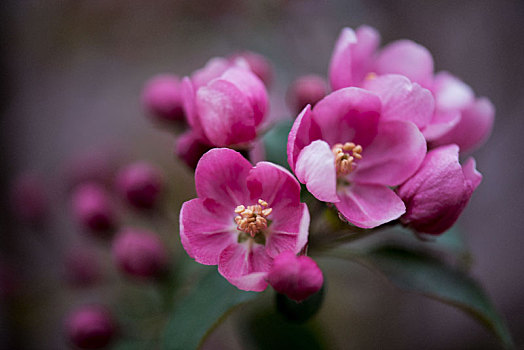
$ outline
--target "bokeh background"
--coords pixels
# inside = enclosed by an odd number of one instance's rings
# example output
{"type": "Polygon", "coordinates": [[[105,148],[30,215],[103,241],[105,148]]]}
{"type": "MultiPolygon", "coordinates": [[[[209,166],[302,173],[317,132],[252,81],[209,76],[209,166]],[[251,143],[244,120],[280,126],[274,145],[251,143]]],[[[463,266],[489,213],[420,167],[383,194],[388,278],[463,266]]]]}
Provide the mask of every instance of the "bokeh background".
{"type": "MultiPolygon", "coordinates": [[[[128,159],[148,159],[164,168],[170,184],[177,192],[176,204],[194,196],[191,171],[173,157],[173,136],[153,126],[145,117],[138,99],[143,84],[152,75],[165,71],[187,76],[210,58],[246,49],[261,53],[272,61],[275,72],[271,90],[273,115],[290,116],[283,100],[287,86],[296,76],[313,72],[326,76],[332,49],[341,27],[368,24],[379,29],[384,43],[407,37],[427,47],[434,55],[436,70],[447,70],[464,79],[479,96],[488,96],[497,108],[495,128],[489,141],[474,154],[484,179],[459,222],[474,257],[472,269],[506,319],[518,345],[524,347],[524,157],[522,116],[524,108],[524,2],[516,0],[423,1],[269,0],[265,1],[217,0],[126,0],[3,0],[1,13],[2,33],[1,80],[2,88],[0,132],[2,170],[0,180],[2,197],[0,211],[2,264],[14,270],[28,298],[16,311],[3,300],[0,312],[0,348],[55,349],[68,348],[62,333],[61,318],[73,304],[112,298],[105,286],[85,291],[70,291],[62,285],[62,257],[69,246],[89,244],[71,220],[64,173],[70,161],[89,150],[113,153],[128,159]],[[15,177],[26,171],[41,173],[54,203],[52,207],[53,224],[37,230],[20,226],[12,216],[7,195],[15,177]]],[[[332,282],[325,306],[318,316],[330,349],[412,349],[490,349],[498,346],[494,338],[475,322],[450,307],[416,296],[403,294],[363,268],[348,263],[336,267],[329,261],[321,263],[330,267],[327,277],[332,282]]],[[[245,349],[238,317],[232,317],[211,336],[205,348],[245,349]]]]}

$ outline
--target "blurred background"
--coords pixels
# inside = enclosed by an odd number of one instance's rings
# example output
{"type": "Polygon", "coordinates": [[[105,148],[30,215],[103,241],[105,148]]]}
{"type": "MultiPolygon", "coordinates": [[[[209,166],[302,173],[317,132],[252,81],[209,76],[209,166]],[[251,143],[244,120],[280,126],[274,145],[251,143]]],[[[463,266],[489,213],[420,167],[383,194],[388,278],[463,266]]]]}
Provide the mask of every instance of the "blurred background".
{"type": "MultiPolygon", "coordinates": [[[[90,246],[103,262],[111,258],[107,248],[85,236],[72,220],[68,192],[71,167],[81,168],[95,159],[98,176],[132,160],[146,159],[164,169],[169,188],[175,193],[172,216],[176,218],[180,203],[194,196],[192,172],[173,156],[173,138],[169,133],[153,126],[144,115],[139,98],[144,82],[156,73],[170,72],[183,76],[204,65],[208,59],[246,49],[266,55],[275,70],[271,87],[271,114],[289,118],[284,99],[288,84],[299,75],[314,73],[326,76],[331,53],[338,34],[344,26],[372,25],[382,34],[382,44],[406,37],[426,46],[433,54],[436,70],[448,70],[468,83],[479,96],[488,96],[497,108],[495,127],[489,141],[474,154],[484,179],[459,222],[473,255],[472,270],[508,322],[517,344],[524,347],[524,191],[524,150],[522,146],[524,98],[524,2],[516,0],[417,1],[269,0],[265,1],[205,0],[81,0],[19,1],[5,0],[2,4],[2,69],[1,139],[1,208],[0,278],[3,290],[0,314],[0,347],[23,349],[60,349],[68,347],[63,334],[63,317],[72,306],[92,302],[108,302],[119,297],[106,283],[90,289],[69,288],[64,282],[64,263],[71,248],[90,246]],[[25,173],[38,174],[50,198],[50,224],[23,226],[13,216],[8,198],[15,179],[25,173]],[[10,294],[24,293],[23,302],[10,303],[10,294]]],[[[330,349],[414,349],[489,349],[498,347],[496,340],[479,325],[452,308],[418,296],[404,294],[360,266],[320,260],[331,286],[318,319],[330,349]]],[[[237,314],[216,330],[204,346],[210,349],[247,349],[237,314]]],[[[176,223],[164,237],[169,244],[178,244],[176,223]]],[[[114,281],[116,272],[108,268],[103,278],[114,281]]]]}

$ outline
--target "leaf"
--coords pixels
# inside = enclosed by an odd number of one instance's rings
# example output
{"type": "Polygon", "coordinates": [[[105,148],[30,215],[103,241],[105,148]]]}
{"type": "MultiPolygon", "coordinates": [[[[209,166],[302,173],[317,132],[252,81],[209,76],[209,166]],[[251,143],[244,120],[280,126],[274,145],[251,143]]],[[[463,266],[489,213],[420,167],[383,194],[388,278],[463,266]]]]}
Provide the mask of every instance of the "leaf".
{"type": "Polygon", "coordinates": [[[225,319],[230,311],[235,307],[256,297],[259,293],[241,291],[229,283],[223,277],[218,274],[215,268],[210,268],[209,272],[204,276],[190,293],[176,304],[172,312],[164,336],[162,349],[181,349],[185,350],[196,349],[202,344],[206,337],[218,324],[225,319]]]}
{"type": "Polygon", "coordinates": [[[452,268],[431,256],[396,246],[384,246],[358,256],[356,260],[371,268],[378,270],[395,285],[404,290],[417,293],[458,308],[465,312],[477,320],[495,334],[506,348],[514,348],[512,338],[505,323],[478,282],[463,272],[452,268]]]}
{"type": "Polygon", "coordinates": [[[293,120],[286,120],[279,123],[264,135],[263,139],[266,156],[266,160],[280,165],[288,169],[289,167],[287,160],[287,142],[289,133],[293,124],[293,120]]]}

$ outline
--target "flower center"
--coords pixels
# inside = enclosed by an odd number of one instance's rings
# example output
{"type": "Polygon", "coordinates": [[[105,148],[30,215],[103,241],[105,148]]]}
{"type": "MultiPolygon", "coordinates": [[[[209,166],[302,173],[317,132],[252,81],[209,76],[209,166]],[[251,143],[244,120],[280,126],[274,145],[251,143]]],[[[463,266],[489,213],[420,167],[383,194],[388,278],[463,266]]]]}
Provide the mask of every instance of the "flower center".
{"type": "Polygon", "coordinates": [[[346,175],[350,173],[354,170],[356,166],[355,161],[361,159],[362,159],[362,146],[356,144],[352,142],[346,142],[345,144],[337,143],[332,147],[332,151],[335,156],[335,163],[336,167],[337,175],[346,175]]]}
{"type": "Polygon", "coordinates": [[[244,205],[240,205],[236,207],[235,212],[237,215],[234,219],[237,225],[237,229],[248,234],[252,237],[255,238],[256,235],[268,227],[268,221],[267,217],[271,214],[273,208],[268,208],[268,203],[261,199],[259,199],[258,204],[245,207],[244,205]]]}

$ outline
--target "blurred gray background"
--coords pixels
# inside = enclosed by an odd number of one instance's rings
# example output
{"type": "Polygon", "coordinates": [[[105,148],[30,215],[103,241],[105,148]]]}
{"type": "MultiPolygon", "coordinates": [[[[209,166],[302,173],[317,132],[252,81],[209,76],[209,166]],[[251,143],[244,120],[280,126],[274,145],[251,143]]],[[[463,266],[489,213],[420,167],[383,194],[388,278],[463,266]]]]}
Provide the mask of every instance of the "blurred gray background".
{"type": "MultiPolygon", "coordinates": [[[[246,49],[262,53],[272,61],[275,70],[272,113],[285,115],[284,94],[288,83],[300,74],[317,73],[326,76],[330,55],[339,31],[345,26],[372,25],[380,31],[384,43],[403,38],[409,38],[427,47],[434,55],[436,70],[447,70],[460,77],[473,88],[477,95],[489,97],[496,106],[496,122],[491,139],[474,155],[484,179],[459,222],[474,255],[473,273],[481,281],[508,322],[517,344],[524,347],[524,189],[523,111],[524,107],[524,2],[507,0],[432,1],[402,0],[395,1],[289,0],[248,1],[234,0],[154,0],[87,0],[13,1],[2,2],[2,113],[0,129],[2,172],[0,176],[2,193],[7,193],[14,176],[26,170],[43,172],[51,188],[60,188],[64,179],[61,170],[65,161],[85,149],[102,145],[125,150],[135,158],[146,158],[165,165],[170,173],[169,181],[180,186],[180,201],[193,197],[191,173],[172,157],[173,139],[169,134],[153,127],[143,115],[138,99],[144,80],[159,72],[173,72],[184,76],[204,64],[208,58],[246,49]]],[[[330,272],[329,279],[336,280],[320,316],[332,347],[338,349],[432,349],[497,348],[497,342],[484,329],[454,309],[417,296],[403,294],[360,267],[347,264],[330,272]]],[[[58,221],[46,237],[36,238],[29,233],[17,230],[3,199],[0,213],[4,250],[31,276],[41,276],[58,268],[49,252],[75,239],[72,225],[62,218],[68,215],[66,203],[52,210],[58,221]]],[[[27,330],[27,348],[64,348],[57,323],[48,323],[44,314],[32,330],[27,330]]],[[[208,348],[243,348],[235,338],[235,322],[225,324],[208,342],[208,348]]],[[[16,344],[4,316],[0,325],[5,344],[16,344]]],[[[56,302],[57,297],[50,296],[37,302],[56,302]]]]}

